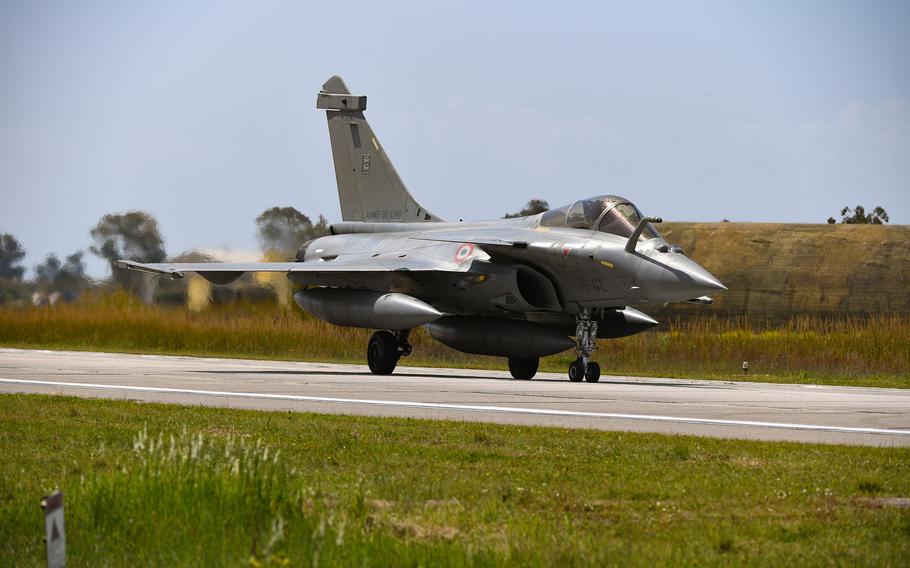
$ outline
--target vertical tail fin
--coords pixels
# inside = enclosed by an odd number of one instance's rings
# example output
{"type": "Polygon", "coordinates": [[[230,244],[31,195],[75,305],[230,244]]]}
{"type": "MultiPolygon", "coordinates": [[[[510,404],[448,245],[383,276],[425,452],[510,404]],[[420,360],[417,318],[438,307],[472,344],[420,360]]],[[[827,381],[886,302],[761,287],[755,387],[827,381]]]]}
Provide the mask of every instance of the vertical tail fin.
{"type": "Polygon", "coordinates": [[[317,97],[317,108],[326,110],[342,216],[344,221],[399,222],[414,222],[441,221],[437,217],[418,204],[408,191],[366,120],[363,113],[366,108],[366,96],[353,96],[339,76],[333,76],[323,86],[317,97]]]}

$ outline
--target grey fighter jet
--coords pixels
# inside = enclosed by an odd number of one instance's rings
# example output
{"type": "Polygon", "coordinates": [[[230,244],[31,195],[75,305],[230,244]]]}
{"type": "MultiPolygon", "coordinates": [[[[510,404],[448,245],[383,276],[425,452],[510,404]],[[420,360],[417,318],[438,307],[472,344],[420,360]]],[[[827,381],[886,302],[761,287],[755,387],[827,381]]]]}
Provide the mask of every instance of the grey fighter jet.
{"type": "Polygon", "coordinates": [[[400,358],[410,354],[409,331],[423,325],[434,339],[461,352],[506,357],[514,379],[532,379],[538,368],[539,358],[573,348],[578,356],[568,369],[569,380],[598,382],[601,367],[591,360],[597,337],[621,337],[644,331],[658,322],[629,305],[686,301],[711,303],[707,295],[726,289],[717,278],[664,239],[654,226],[662,219],[644,216],[631,201],[613,194],[580,199],[563,207],[527,217],[478,222],[446,222],[418,203],[406,188],[364,116],[367,97],[352,95],[339,76],[328,79],[317,97],[317,108],[326,110],[343,221],[331,226],[331,234],[303,244],[292,263],[140,263],[119,260],[121,267],[177,278],[191,271],[216,284],[228,284],[245,272],[282,272],[301,289],[293,297],[304,310],[331,324],[376,329],[367,346],[367,361],[373,374],[391,374],[400,358]]]}

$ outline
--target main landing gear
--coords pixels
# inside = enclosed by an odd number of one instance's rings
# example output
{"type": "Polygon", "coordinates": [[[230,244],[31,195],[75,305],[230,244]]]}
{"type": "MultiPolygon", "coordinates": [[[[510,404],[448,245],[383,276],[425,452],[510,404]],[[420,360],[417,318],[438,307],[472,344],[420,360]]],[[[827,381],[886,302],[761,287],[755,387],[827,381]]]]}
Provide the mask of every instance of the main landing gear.
{"type": "Polygon", "coordinates": [[[410,330],[394,331],[379,330],[373,334],[368,342],[367,357],[368,365],[372,373],[378,375],[388,375],[393,372],[400,358],[408,356],[413,349],[408,341],[410,330]]]}
{"type": "Polygon", "coordinates": [[[588,361],[596,348],[597,326],[597,321],[592,318],[592,308],[582,308],[576,318],[577,325],[576,332],[576,352],[578,356],[576,360],[570,364],[568,371],[569,380],[573,382],[579,382],[583,379],[592,383],[598,382],[600,377],[600,367],[597,362],[588,361]]]}

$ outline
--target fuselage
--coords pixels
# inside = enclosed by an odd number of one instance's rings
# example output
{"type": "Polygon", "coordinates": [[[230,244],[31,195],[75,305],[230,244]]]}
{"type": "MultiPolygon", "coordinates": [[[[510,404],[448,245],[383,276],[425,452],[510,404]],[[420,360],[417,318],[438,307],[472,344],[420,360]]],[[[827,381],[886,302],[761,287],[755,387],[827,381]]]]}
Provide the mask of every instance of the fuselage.
{"type": "Polygon", "coordinates": [[[677,248],[670,246],[655,230],[650,238],[640,240],[632,252],[625,251],[628,238],[594,229],[550,226],[541,223],[546,213],[523,218],[467,223],[340,223],[332,227],[334,234],[307,243],[298,253],[298,261],[329,263],[338,258],[352,255],[379,260],[388,257],[423,257],[428,263],[461,268],[461,272],[440,273],[438,280],[429,285],[425,277],[418,283],[409,279],[406,271],[392,275],[387,279],[371,277],[355,283],[348,278],[344,287],[400,291],[441,307],[450,313],[483,314],[510,312],[554,312],[574,315],[581,307],[612,308],[634,304],[685,301],[726,289],[716,278],[677,248]]]}

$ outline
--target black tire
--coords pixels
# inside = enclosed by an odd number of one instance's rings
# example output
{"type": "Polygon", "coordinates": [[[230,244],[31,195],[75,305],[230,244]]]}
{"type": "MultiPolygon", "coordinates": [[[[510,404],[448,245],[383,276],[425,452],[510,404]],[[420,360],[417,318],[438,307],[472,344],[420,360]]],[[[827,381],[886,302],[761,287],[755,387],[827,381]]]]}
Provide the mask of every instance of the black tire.
{"type": "Polygon", "coordinates": [[[599,381],[600,375],[600,367],[598,363],[594,362],[589,362],[585,374],[585,380],[590,383],[595,383],[599,381]]]}
{"type": "Polygon", "coordinates": [[[539,367],[539,358],[509,358],[508,361],[509,370],[514,379],[523,380],[531,380],[536,374],[539,367]]]}
{"type": "Polygon", "coordinates": [[[368,344],[367,355],[367,359],[370,370],[373,374],[380,375],[388,375],[393,372],[397,364],[399,357],[398,344],[393,334],[388,331],[377,331],[371,337],[368,344]]]}
{"type": "Polygon", "coordinates": [[[568,372],[569,380],[573,382],[580,382],[584,379],[585,375],[585,370],[583,362],[579,359],[570,364],[568,372]]]}

